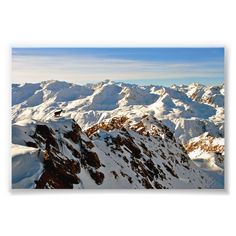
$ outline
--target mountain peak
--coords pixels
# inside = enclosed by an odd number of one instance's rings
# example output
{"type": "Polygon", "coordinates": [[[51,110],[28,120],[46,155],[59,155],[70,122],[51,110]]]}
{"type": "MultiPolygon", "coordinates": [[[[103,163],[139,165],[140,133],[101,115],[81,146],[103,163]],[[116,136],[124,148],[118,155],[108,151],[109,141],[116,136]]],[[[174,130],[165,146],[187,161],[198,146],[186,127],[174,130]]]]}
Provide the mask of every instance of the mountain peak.
{"type": "Polygon", "coordinates": [[[105,82],[103,83],[110,84],[114,84],[115,82],[109,79],[107,79],[103,81],[105,82]]]}

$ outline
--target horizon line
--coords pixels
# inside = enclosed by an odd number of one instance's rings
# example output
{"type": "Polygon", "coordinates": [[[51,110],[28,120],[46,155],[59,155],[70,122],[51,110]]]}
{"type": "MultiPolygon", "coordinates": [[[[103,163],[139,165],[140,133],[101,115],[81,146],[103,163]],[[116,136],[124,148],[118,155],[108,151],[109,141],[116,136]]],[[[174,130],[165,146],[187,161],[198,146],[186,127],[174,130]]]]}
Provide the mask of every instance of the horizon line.
{"type": "MultiPolygon", "coordinates": [[[[129,80],[116,80],[106,79],[94,82],[80,83],[63,80],[51,79],[47,79],[49,80],[44,80],[36,82],[36,81],[30,82],[14,83],[12,80],[12,85],[34,84],[38,84],[50,82],[63,82],[65,83],[79,85],[84,86],[92,84],[109,83],[120,84],[120,83],[133,85],[144,86],[164,86],[169,87],[175,85],[179,86],[183,85],[187,85],[196,84],[206,86],[219,86],[225,84],[225,83],[224,79],[223,82],[215,83],[214,84],[210,83],[209,84],[191,81],[193,82],[189,83],[176,83],[177,80],[182,80],[180,79],[176,79],[174,82],[173,79],[164,79],[167,82],[173,81],[170,86],[163,85],[161,82],[160,84],[154,83],[139,83],[136,81],[144,81],[144,80],[132,80],[132,82],[129,80]],[[134,81],[135,81],[137,82],[135,83],[134,81]]],[[[158,80],[154,80],[157,82],[158,80]]],[[[159,80],[160,82],[162,79],[159,80]]]]}

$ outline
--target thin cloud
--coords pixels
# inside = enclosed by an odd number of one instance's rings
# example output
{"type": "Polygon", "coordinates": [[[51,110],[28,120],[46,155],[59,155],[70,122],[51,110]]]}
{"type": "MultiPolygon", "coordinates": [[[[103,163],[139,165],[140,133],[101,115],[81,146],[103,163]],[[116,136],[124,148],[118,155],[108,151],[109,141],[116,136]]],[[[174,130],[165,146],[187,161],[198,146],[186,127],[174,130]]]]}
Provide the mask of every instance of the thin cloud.
{"type": "Polygon", "coordinates": [[[12,78],[14,83],[31,82],[39,82],[43,80],[55,79],[56,80],[65,80],[76,83],[97,82],[108,78],[112,80],[134,80],[147,79],[156,80],[160,79],[199,78],[203,77],[206,78],[224,77],[224,72],[223,63],[220,61],[196,62],[189,62],[178,63],[169,61],[169,62],[134,60],[126,59],[106,58],[102,58],[87,56],[80,57],[60,56],[52,57],[54,56],[45,56],[23,55],[13,54],[12,59],[12,78]]]}

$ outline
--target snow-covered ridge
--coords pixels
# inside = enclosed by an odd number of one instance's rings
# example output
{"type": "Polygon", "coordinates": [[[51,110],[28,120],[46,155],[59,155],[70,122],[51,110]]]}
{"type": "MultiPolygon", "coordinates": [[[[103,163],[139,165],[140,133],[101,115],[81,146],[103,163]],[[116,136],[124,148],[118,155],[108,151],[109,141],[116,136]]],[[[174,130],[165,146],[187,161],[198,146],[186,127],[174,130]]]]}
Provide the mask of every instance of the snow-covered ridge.
{"type": "MultiPolygon", "coordinates": [[[[156,132],[143,135],[140,131],[138,126],[142,123],[146,130],[151,129],[149,121],[152,121],[153,117],[145,117],[136,122],[130,122],[126,118],[127,124],[121,125],[120,129],[115,128],[108,131],[101,129],[94,130],[89,137],[84,133],[76,122],[70,119],[60,118],[55,121],[25,124],[24,129],[19,125],[14,125],[13,139],[13,188],[127,188],[159,188],[211,188],[215,186],[216,182],[193,163],[185,151],[182,145],[175,140],[172,134],[165,125],[161,122],[154,119],[152,123],[155,127],[156,132]],[[19,151],[14,151],[16,147],[20,147],[19,142],[25,143],[19,151]]],[[[106,126],[112,128],[114,121],[106,126]]]]}
{"type": "Polygon", "coordinates": [[[13,122],[20,121],[29,118],[44,121],[49,120],[53,117],[55,109],[62,108],[64,111],[63,116],[73,118],[80,123],[83,129],[88,127],[106,118],[124,115],[133,117],[148,114],[153,114],[159,119],[172,121],[167,125],[173,127],[173,131],[179,120],[184,119],[204,119],[221,126],[224,120],[224,114],[221,112],[224,107],[224,85],[216,86],[207,86],[195,84],[187,86],[173,86],[170,88],[152,85],[146,86],[142,86],[108,81],[92,85],[90,84],[82,86],[74,84],[58,81],[45,81],[41,83],[33,84],[12,85],[12,100],[13,122]]]}

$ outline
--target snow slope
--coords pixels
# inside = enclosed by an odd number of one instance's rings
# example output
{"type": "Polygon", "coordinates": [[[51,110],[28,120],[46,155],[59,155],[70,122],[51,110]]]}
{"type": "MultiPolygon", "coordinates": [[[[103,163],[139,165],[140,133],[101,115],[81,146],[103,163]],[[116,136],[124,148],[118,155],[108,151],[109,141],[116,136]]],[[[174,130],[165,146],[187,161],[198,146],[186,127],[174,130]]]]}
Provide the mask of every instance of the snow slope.
{"type": "Polygon", "coordinates": [[[12,146],[12,188],[33,188],[37,185],[35,185],[35,181],[39,178],[43,171],[43,158],[40,154],[37,149],[30,147],[14,144],[12,146]]]}

